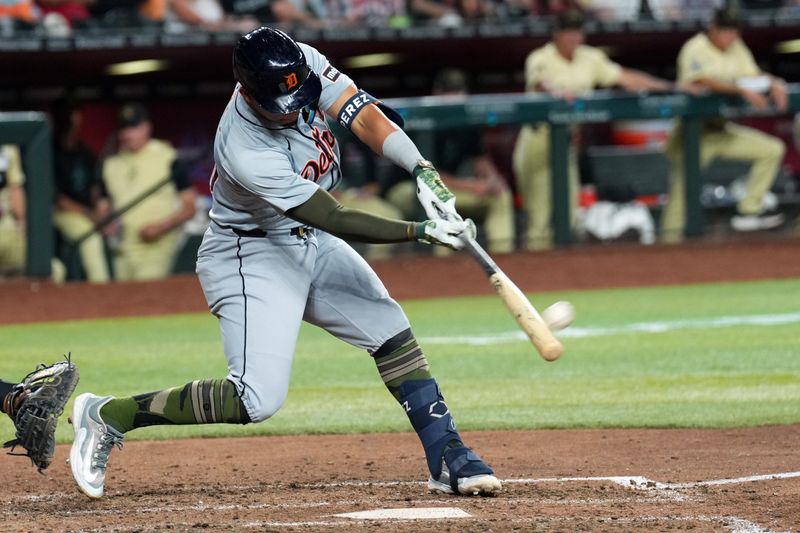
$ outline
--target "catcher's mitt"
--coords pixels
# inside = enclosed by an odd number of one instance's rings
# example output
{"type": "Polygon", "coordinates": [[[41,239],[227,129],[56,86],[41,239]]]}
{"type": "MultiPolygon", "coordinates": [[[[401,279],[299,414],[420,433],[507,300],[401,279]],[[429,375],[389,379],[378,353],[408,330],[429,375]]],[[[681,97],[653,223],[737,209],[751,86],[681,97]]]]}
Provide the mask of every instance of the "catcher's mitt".
{"type": "Polygon", "coordinates": [[[67,355],[66,360],[50,366],[40,365],[9,393],[4,400],[4,409],[14,423],[16,431],[14,440],[5,443],[3,447],[10,447],[9,455],[20,455],[29,457],[40,472],[47,468],[53,459],[55,448],[55,440],[54,435],[58,418],[63,411],[64,407],[77,385],[79,378],[79,371],[67,355]],[[27,453],[12,453],[16,446],[22,446],[27,453]]]}

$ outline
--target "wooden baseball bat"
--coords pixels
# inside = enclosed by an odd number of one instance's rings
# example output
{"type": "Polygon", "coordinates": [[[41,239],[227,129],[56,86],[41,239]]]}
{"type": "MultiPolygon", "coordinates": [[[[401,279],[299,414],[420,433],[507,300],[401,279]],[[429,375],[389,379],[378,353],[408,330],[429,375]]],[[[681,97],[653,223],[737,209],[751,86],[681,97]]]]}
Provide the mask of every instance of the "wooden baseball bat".
{"type": "Polygon", "coordinates": [[[509,311],[522,329],[527,335],[538,352],[547,361],[553,361],[560,357],[563,351],[563,345],[553,334],[538,312],[523,293],[497,265],[484,249],[472,237],[463,237],[466,248],[487,274],[490,282],[509,311]]]}

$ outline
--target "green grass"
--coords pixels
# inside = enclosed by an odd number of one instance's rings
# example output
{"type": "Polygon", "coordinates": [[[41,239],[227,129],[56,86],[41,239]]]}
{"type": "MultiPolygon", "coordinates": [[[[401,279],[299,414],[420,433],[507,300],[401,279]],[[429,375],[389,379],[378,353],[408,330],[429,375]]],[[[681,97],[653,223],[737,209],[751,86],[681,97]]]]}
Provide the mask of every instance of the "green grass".
{"type": "MultiPolygon", "coordinates": [[[[800,422],[800,323],[677,329],[658,333],[622,332],[607,335],[564,339],[566,353],[557,363],[544,363],[525,340],[482,345],[425,343],[427,337],[489,335],[518,330],[495,296],[404,302],[404,306],[461,429],[573,428],[578,427],[733,427],[800,422]]],[[[227,373],[215,319],[207,314],[1,326],[0,378],[21,379],[38,361],[51,362],[69,350],[82,371],[78,392],[123,395],[182,385],[194,379],[222,377],[227,373]]],[[[384,388],[369,356],[315,328],[304,326],[298,344],[289,397],[283,409],[269,422],[247,426],[150,427],[130,434],[137,438],[264,434],[403,431],[410,428],[404,414],[384,388]]],[[[572,301],[579,312],[573,328],[620,327],[636,322],[706,320],[725,316],[800,313],[800,280],[534,294],[534,303],[541,309],[558,298],[572,301]]],[[[5,416],[0,421],[0,439],[12,438],[12,426],[5,416]]],[[[63,421],[57,434],[60,441],[71,440],[70,429],[63,421]]]]}

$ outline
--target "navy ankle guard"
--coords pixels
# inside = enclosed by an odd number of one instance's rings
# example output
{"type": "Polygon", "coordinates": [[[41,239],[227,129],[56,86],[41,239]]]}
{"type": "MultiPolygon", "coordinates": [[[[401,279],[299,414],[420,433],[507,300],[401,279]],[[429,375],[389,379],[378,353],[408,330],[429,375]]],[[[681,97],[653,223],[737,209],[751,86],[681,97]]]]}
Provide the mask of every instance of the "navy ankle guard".
{"type": "Polygon", "coordinates": [[[399,387],[400,401],[421,441],[425,452],[429,470],[434,478],[438,478],[442,471],[443,452],[446,445],[454,440],[461,441],[452,418],[437,385],[434,379],[414,380],[403,382],[399,387]]]}

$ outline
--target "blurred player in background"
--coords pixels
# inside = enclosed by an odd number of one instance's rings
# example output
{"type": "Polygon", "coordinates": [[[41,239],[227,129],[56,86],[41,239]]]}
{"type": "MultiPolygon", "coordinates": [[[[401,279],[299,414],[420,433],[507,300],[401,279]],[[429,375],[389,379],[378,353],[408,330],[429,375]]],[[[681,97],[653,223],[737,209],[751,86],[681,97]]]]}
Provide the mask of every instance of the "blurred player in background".
{"type": "Polygon", "coordinates": [[[110,278],[103,237],[99,231],[91,233],[97,223],[110,213],[108,202],[102,201],[102,183],[96,167],[96,159],[90,148],[78,138],[83,116],[81,109],[73,103],[66,100],[58,103],[54,111],[54,157],[56,196],[54,223],[57,229],[70,241],[84,240],[77,244],[80,257],[87,280],[92,283],[107,283],[110,278]]]}
{"type": "Polygon", "coordinates": [[[22,169],[19,147],[15,145],[0,145],[0,274],[18,274],[24,270],[26,258],[26,196],[24,186],[24,175],[22,169]]]}
{"type": "MultiPolygon", "coordinates": [[[[684,44],[678,56],[677,67],[679,80],[696,84],[717,93],[742,96],[755,110],[766,110],[770,105],[770,100],[779,111],[785,111],[788,103],[786,83],[782,80],[762,71],[757,65],[752,54],[740,37],[740,17],[738,11],[730,9],[718,9],[706,31],[696,35],[684,44]]],[[[731,226],[738,231],[752,231],[774,228],[784,223],[782,214],[764,212],[763,198],[775,180],[785,152],[785,146],[780,139],[757,130],[739,125],[722,118],[706,120],[702,127],[700,146],[701,165],[705,168],[715,157],[752,162],[751,172],[744,197],[737,204],[737,214],[731,218],[731,226]]],[[[671,185],[668,202],[662,214],[661,232],[663,242],[680,242],[683,238],[686,215],[683,168],[682,133],[678,126],[668,142],[667,153],[671,163],[671,185]]]]}
{"type": "MultiPolygon", "coordinates": [[[[585,45],[584,16],[579,10],[569,10],[557,15],[550,42],[529,54],[525,63],[526,91],[545,92],[568,101],[591,91],[596,87],[620,86],[630,91],[649,90],[667,91],[676,87],[673,83],[633,70],[624,68],[612,61],[599,49],[585,45]]],[[[527,248],[537,250],[550,248],[553,244],[550,145],[550,128],[544,123],[523,126],[514,149],[513,160],[514,172],[528,218],[527,229],[527,248]]],[[[568,168],[570,196],[571,222],[573,226],[577,223],[579,183],[576,153],[573,145],[570,151],[568,168]]]]}
{"type": "Polygon", "coordinates": [[[177,161],[176,150],[166,142],[152,138],[152,125],[147,111],[141,104],[131,103],[123,106],[119,111],[117,137],[119,150],[103,162],[102,178],[114,212],[125,211],[114,228],[119,238],[114,260],[115,278],[119,280],[149,280],[163,278],[169,275],[174,260],[181,225],[194,216],[196,194],[188,181],[186,172],[177,161]]]}

